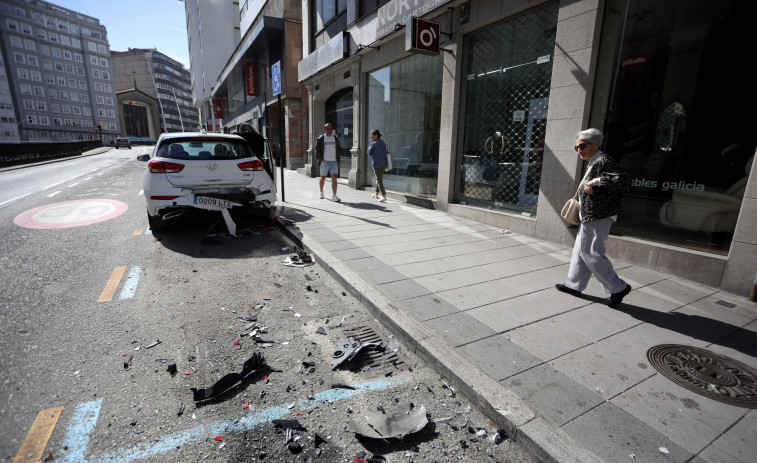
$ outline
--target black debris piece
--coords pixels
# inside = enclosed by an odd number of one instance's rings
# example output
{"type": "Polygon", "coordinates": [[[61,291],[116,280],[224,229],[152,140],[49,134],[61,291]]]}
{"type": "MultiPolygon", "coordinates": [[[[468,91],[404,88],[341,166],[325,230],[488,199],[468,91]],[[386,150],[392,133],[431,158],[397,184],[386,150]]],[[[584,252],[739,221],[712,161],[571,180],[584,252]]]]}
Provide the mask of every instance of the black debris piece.
{"type": "Polygon", "coordinates": [[[327,335],[327,333],[324,327],[318,327],[318,329],[316,331],[317,334],[326,335],[327,335]]]}
{"type": "Polygon", "coordinates": [[[239,319],[249,322],[252,321],[252,322],[257,321],[257,315],[252,315],[254,316],[239,316],[239,319]]]}
{"type": "Polygon", "coordinates": [[[346,384],[338,383],[334,383],[336,384],[332,384],[331,387],[333,389],[343,389],[356,390],[356,388],[352,386],[346,384]]]}
{"type": "Polygon", "coordinates": [[[155,340],[157,341],[149,345],[145,346],[146,349],[149,349],[158,345],[162,343],[161,342],[160,340],[155,340]]]}
{"type": "Polygon", "coordinates": [[[425,406],[414,407],[411,403],[396,406],[387,413],[375,412],[365,415],[365,422],[356,422],[355,419],[349,421],[354,432],[365,437],[378,439],[397,438],[401,438],[405,436],[422,430],[428,423],[425,406]]]}
{"type": "Polygon", "coordinates": [[[182,401],[182,403],[180,403],[180,406],[177,412],[177,416],[182,416],[185,410],[185,403],[184,405],[182,401]]]}
{"type": "Polygon", "coordinates": [[[386,458],[382,455],[376,454],[366,459],[366,463],[386,463],[386,458]]]}
{"type": "Polygon", "coordinates": [[[188,357],[188,361],[192,361],[196,359],[196,357],[191,355],[189,356],[188,357]]]}
{"type": "Polygon", "coordinates": [[[127,370],[131,367],[131,363],[133,358],[133,355],[130,355],[128,360],[123,363],[124,369],[127,370]]]}
{"type": "Polygon", "coordinates": [[[265,360],[260,352],[257,352],[244,363],[241,373],[230,373],[224,376],[211,386],[204,389],[200,389],[192,388],[194,401],[201,401],[210,399],[219,395],[225,391],[233,387],[253,374],[264,370],[271,371],[281,371],[275,370],[266,364],[265,360]]]}
{"type": "Polygon", "coordinates": [[[312,292],[313,290],[311,286],[309,285],[307,285],[306,288],[307,291],[312,292]]]}
{"type": "Polygon", "coordinates": [[[302,364],[303,366],[308,367],[312,367],[316,366],[315,362],[311,361],[303,361],[302,364]]]}
{"type": "Polygon", "coordinates": [[[327,441],[319,435],[316,432],[314,440],[314,445],[317,449],[323,443],[327,443],[327,441]]]}
{"type": "Polygon", "coordinates": [[[177,371],[177,367],[175,363],[171,364],[170,363],[167,367],[167,370],[170,374],[172,376],[176,375],[177,371]]]}
{"type": "Polygon", "coordinates": [[[313,261],[312,257],[309,255],[302,249],[296,246],[294,247],[295,251],[300,261],[304,263],[309,263],[313,261]]]}
{"type": "Polygon", "coordinates": [[[298,454],[302,452],[303,448],[303,446],[297,442],[290,442],[288,445],[289,450],[294,454],[298,454]]]}
{"type": "Polygon", "coordinates": [[[294,419],[275,419],[270,422],[276,427],[280,427],[285,429],[305,430],[301,425],[298,420],[294,419]]]}

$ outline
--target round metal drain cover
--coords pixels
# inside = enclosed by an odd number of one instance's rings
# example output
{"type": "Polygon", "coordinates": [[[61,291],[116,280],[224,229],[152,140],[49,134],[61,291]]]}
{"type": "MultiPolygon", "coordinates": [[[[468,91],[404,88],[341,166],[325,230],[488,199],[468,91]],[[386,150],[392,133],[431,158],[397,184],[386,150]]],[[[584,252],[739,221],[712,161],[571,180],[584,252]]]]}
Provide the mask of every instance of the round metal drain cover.
{"type": "Polygon", "coordinates": [[[689,346],[670,344],[665,344],[651,347],[647,353],[648,360],[656,370],[680,386],[717,401],[745,408],[757,409],[757,371],[741,362],[719,354],[703,349],[689,346]]]}

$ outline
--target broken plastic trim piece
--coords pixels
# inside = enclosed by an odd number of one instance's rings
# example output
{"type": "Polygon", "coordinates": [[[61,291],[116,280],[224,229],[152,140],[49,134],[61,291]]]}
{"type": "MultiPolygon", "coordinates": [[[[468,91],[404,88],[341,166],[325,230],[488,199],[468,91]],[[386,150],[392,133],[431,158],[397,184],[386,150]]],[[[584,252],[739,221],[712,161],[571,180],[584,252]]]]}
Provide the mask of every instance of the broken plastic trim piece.
{"type": "Polygon", "coordinates": [[[204,389],[190,388],[193,392],[193,398],[195,402],[211,399],[220,395],[227,390],[233,387],[253,374],[264,370],[271,371],[279,371],[274,369],[267,365],[262,355],[258,351],[244,363],[241,373],[230,373],[225,375],[210,387],[204,389]]]}
{"type": "Polygon", "coordinates": [[[414,407],[412,403],[398,405],[385,414],[379,411],[367,415],[365,422],[358,423],[353,420],[349,421],[355,433],[370,438],[382,439],[393,438],[400,438],[419,431],[423,429],[428,423],[425,406],[414,407]]]}

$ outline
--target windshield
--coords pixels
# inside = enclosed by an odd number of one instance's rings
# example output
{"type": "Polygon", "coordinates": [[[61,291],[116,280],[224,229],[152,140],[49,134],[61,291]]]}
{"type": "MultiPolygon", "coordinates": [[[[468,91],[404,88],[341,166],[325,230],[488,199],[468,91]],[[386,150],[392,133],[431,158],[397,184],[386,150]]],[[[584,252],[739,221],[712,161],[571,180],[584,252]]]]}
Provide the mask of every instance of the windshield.
{"type": "Polygon", "coordinates": [[[248,158],[254,156],[245,141],[239,140],[220,138],[192,138],[190,139],[172,139],[167,141],[161,145],[157,152],[157,157],[186,160],[215,160],[248,158]]]}

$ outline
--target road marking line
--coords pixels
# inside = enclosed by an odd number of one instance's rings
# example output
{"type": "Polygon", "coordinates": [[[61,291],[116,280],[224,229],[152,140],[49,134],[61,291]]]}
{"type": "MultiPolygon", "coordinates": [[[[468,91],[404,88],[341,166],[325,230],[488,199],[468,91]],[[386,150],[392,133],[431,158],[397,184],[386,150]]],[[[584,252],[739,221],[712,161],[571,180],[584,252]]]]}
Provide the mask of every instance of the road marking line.
{"type": "Polygon", "coordinates": [[[61,414],[64,407],[59,407],[43,410],[39,412],[12,463],[32,462],[41,460],[44,450],[61,414]]]}
{"type": "MultiPolygon", "coordinates": [[[[410,381],[411,377],[398,376],[389,378],[384,378],[355,385],[355,390],[341,389],[330,389],[313,395],[311,399],[300,399],[292,410],[286,404],[242,414],[240,417],[214,421],[188,429],[164,435],[148,442],[139,443],[130,448],[123,448],[111,453],[97,456],[91,455],[89,461],[116,463],[127,463],[137,460],[151,458],[174,450],[187,444],[206,440],[210,436],[237,433],[252,430],[273,420],[297,411],[307,411],[324,404],[344,400],[360,394],[399,385],[410,381]]],[[[69,447],[62,452],[62,462],[85,462],[90,435],[95,426],[103,399],[92,402],[79,404],[71,420],[63,445],[69,447]]]]}
{"type": "Polygon", "coordinates": [[[133,298],[139,279],[142,268],[138,266],[133,266],[130,270],[119,297],[120,300],[130,299],[133,298]]]}
{"type": "Polygon", "coordinates": [[[60,193],[61,193],[60,189],[59,191],[54,192],[47,196],[49,198],[54,196],[60,193]]]}
{"type": "Polygon", "coordinates": [[[59,185],[63,183],[65,183],[71,180],[66,180],[58,182],[55,183],[44,187],[43,190],[46,190],[59,185]]]}
{"type": "Polygon", "coordinates": [[[76,183],[74,183],[70,185],[68,185],[68,189],[69,188],[73,187],[79,184],[77,181],[76,183]]]}
{"type": "Polygon", "coordinates": [[[81,181],[85,181],[94,178],[90,176],[90,177],[85,178],[81,181]]]}
{"type": "Polygon", "coordinates": [[[85,457],[90,438],[90,434],[94,430],[99,414],[103,399],[102,398],[94,401],[77,405],[70,422],[65,436],[63,442],[62,461],[76,463],[85,461],[85,457]]]}
{"type": "Polygon", "coordinates": [[[126,268],[124,265],[120,267],[116,267],[102,292],[97,302],[106,302],[111,301],[120,282],[120,280],[124,273],[126,268]]]}
{"type": "Polygon", "coordinates": [[[133,236],[138,236],[143,234],[144,230],[144,228],[138,228],[133,232],[133,236]]]}
{"type": "Polygon", "coordinates": [[[9,203],[20,199],[30,195],[32,193],[29,193],[13,198],[2,203],[0,203],[0,206],[2,206],[9,203]]]}

